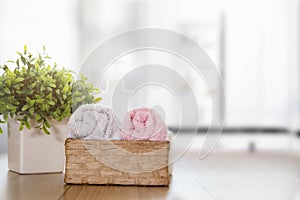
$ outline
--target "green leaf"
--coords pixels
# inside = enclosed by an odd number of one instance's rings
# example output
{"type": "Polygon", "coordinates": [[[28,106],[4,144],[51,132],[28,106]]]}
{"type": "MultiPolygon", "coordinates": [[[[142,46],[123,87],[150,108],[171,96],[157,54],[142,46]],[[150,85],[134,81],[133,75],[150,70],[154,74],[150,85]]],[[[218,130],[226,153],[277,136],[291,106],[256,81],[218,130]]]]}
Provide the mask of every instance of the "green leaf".
{"type": "Polygon", "coordinates": [[[34,71],[30,71],[29,73],[31,76],[35,76],[35,72],[34,71]]]}
{"type": "Polygon", "coordinates": [[[47,134],[50,135],[50,133],[46,127],[44,126],[42,126],[42,130],[47,134]]]}
{"type": "Polygon", "coordinates": [[[40,125],[36,127],[48,134],[50,126],[49,122],[44,122],[46,118],[52,118],[60,121],[71,115],[74,110],[71,109],[87,103],[96,103],[100,101],[101,97],[96,98],[93,94],[99,90],[89,83],[88,84],[88,79],[81,74],[79,79],[75,80],[73,76],[75,73],[64,68],[60,68],[55,61],[48,60],[52,58],[46,54],[44,46],[42,53],[33,54],[29,52],[25,44],[23,51],[16,53],[19,55],[17,59],[13,60],[7,60],[10,64],[10,69],[6,64],[0,65],[0,68],[4,70],[4,72],[0,77],[0,114],[2,114],[4,118],[0,123],[7,121],[9,116],[23,116],[19,121],[21,122],[20,129],[21,130],[25,127],[30,127],[29,118],[33,118],[38,121],[40,125]],[[14,69],[10,70],[12,66],[14,69]]]}
{"type": "Polygon", "coordinates": [[[11,93],[9,89],[8,88],[4,88],[4,92],[7,94],[10,94],[11,93]]]}
{"type": "Polygon", "coordinates": [[[24,128],[24,124],[22,122],[19,128],[19,131],[22,131],[24,128]]]}
{"type": "Polygon", "coordinates": [[[3,131],[1,127],[0,128],[0,136],[3,132],[3,131]]]}
{"type": "Polygon", "coordinates": [[[44,123],[47,128],[50,128],[50,125],[48,121],[46,120],[44,120],[44,123]]]}
{"type": "Polygon", "coordinates": [[[16,99],[14,99],[10,102],[14,105],[20,105],[20,102],[16,99]]]}
{"type": "Polygon", "coordinates": [[[32,116],[34,113],[34,107],[32,107],[29,109],[29,112],[32,116]]]}
{"type": "Polygon", "coordinates": [[[52,83],[50,83],[49,86],[53,88],[56,88],[56,85],[52,83]]]}
{"type": "Polygon", "coordinates": [[[41,129],[41,124],[38,125],[34,127],[34,128],[42,130],[41,129]]]}
{"type": "MultiPolygon", "coordinates": [[[[19,90],[21,86],[19,85],[13,85],[13,88],[17,89],[18,90],[19,90]]],[[[17,93],[19,92],[17,91],[16,91],[17,93]]]]}
{"type": "Polygon", "coordinates": [[[26,97],[26,102],[30,103],[29,102],[31,101],[31,98],[27,96],[26,97]]]}
{"type": "Polygon", "coordinates": [[[36,102],[39,103],[44,103],[45,100],[43,99],[37,99],[36,102]]]}
{"type": "Polygon", "coordinates": [[[35,66],[37,70],[40,68],[39,63],[37,62],[35,62],[35,66]]]}
{"type": "Polygon", "coordinates": [[[28,46],[24,45],[24,54],[28,53],[27,52],[27,47],[28,46]]]}
{"type": "Polygon", "coordinates": [[[15,82],[18,82],[16,83],[21,82],[24,80],[25,80],[25,78],[19,77],[18,76],[15,80],[15,82]]]}
{"type": "Polygon", "coordinates": [[[67,84],[66,84],[63,89],[63,92],[66,93],[69,89],[69,85],[67,84]]]}
{"type": "Polygon", "coordinates": [[[81,102],[85,99],[82,97],[75,97],[73,98],[74,102],[77,102],[75,103],[80,102],[81,102]]]}
{"type": "Polygon", "coordinates": [[[68,116],[70,114],[71,110],[72,109],[68,106],[64,108],[66,109],[63,111],[63,115],[65,116],[68,116]]]}
{"type": "Polygon", "coordinates": [[[97,103],[101,101],[103,99],[100,97],[96,98],[92,101],[95,103],[97,103]]]}
{"type": "Polygon", "coordinates": [[[16,110],[16,107],[15,106],[11,104],[7,104],[7,108],[11,110],[16,110]]]}
{"type": "Polygon", "coordinates": [[[29,109],[30,106],[27,104],[23,106],[21,110],[23,111],[27,111],[25,110],[29,109]]]}
{"type": "Polygon", "coordinates": [[[41,115],[38,113],[36,113],[35,117],[36,115],[36,121],[39,121],[41,119],[41,115]]]}
{"type": "Polygon", "coordinates": [[[26,59],[22,56],[21,55],[21,60],[24,65],[26,64],[26,59]]]}
{"type": "Polygon", "coordinates": [[[6,122],[8,119],[8,113],[4,113],[3,117],[6,122]]]}
{"type": "Polygon", "coordinates": [[[51,105],[55,105],[55,102],[53,101],[48,101],[48,104],[51,105]]]}
{"type": "Polygon", "coordinates": [[[52,90],[52,88],[50,87],[45,88],[47,89],[47,91],[51,92],[52,90]]]}
{"type": "Polygon", "coordinates": [[[30,107],[32,107],[34,105],[35,101],[36,100],[31,100],[29,103],[30,107]]]}
{"type": "Polygon", "coordinates": [[[26,119],[25,124],[25,125],[27,129],[31,129],[31,127],[28,121],[26,119]]]}
{"type": "Polygon", "coordinates": [[[14,114],[15,110],[13,110],[9,113],[11,118],[15,117],[14,116],[14,114]]]}

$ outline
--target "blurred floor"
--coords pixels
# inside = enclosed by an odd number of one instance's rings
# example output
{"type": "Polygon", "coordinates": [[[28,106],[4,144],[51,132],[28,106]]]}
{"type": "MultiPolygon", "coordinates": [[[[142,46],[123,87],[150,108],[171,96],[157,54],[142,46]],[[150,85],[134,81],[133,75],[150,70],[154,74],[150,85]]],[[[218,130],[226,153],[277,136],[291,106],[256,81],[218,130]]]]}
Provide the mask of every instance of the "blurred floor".
{"type": "MultiPolygon", "coordinates": [[[[171,188],[171,199],[203,199],[226,200],[300,200],[300,151],[291,147],[299,145],[299,140],[295,138],[292,139],[289,135],[282,135],[222,135],[220,140],[215,149],[209,156],[202,160],[198,158],[201,144],[203,142],[204,136],[196,139],[191,148],[185,153],[183,157],[176,162],[174,169],[174,175],[173,184],[171,188]],[[249,152],[248,145],[252,143],[255,140],[255,152],[249,152]]],[[[179,139],[184,139],[185,135],[179,135],[179,139]]]]}
{"type": "MultiPolygon", "coordinates": [[[[63,174],[33,175],[29,175],[21,176],[12,172],[7,172],[7,161],[5,155],[0,156],[0,199],[73,199],[142,199],[203,200],[300,200],[300,156],[299,152],[293,151],[289,148],[285,149],[266,149],[262,150],[258,148],[255,152],[249,152],[245,149],[227,149],[224,141],[228,140],[227,144],[238,142],[236,137],[223,135],[215,150],[208,157],[199,160],[199,143],[202,141],[203,137],[196,139],[191,147],[175,162],[172,181],[170,187],[146,187],[124,186],[88,186],[64,185],[63,180],[63,174]]],[[[189,134],[181,134],[176,137],[174,148],[174,152],[182,152],[183,148],[181,144],[189,138],[189,134]]],[[[277,142],[284,141],[285,136],[289,142],[290,137],[282,135],[277,142]]]]}

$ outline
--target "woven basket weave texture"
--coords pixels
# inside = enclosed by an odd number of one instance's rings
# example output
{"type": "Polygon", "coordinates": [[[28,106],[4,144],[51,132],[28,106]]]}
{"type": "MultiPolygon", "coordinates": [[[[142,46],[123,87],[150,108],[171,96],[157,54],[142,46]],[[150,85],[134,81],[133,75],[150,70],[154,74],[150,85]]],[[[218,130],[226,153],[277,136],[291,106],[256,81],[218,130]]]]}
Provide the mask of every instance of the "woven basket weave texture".
{"type": "Polygon", "coordinates": [[[170,146],[170,141],[154,141],[142,140],[138,141],[124,140],[85,140],[68,138],[65,142],[66,166],[64,183],[75,184],[99,184],[122,185],[168,186],[170,182],[170,175],[168,166],[170,146]]]}

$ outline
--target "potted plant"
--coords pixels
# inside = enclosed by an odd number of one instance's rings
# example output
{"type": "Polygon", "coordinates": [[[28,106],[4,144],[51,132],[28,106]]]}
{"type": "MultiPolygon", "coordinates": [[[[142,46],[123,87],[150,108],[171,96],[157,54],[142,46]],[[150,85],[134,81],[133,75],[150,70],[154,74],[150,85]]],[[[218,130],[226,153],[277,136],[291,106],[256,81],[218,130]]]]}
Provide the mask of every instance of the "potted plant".
{"type": "MultiPolygon", "coordinates": [[[[94,94],[99,91],[91,84],[87,83],[87,79],[83,76],[78,80],[74,79],[73,72],[64,68],[58,68],[56,63],[52,61],[43,48],[43,52],[35,56],[27,50],[25,45],[23,53],[17,52],[18,58],[14,61],[10,60],[0,66],[3,72],[0,78],[0,115],[4,116],[0,122],[4,123],[8,122],[8,157],[9,169],[23,174],[30,173],[39,173],[62,172],[64,167],[64,142],[68,134],[67,127],[68,119],[74,110],[82,104],[99,102],[102,98],[95,98],[94,94]]],[[[0,134],[2,130],[0,127],[0,134]]]]}

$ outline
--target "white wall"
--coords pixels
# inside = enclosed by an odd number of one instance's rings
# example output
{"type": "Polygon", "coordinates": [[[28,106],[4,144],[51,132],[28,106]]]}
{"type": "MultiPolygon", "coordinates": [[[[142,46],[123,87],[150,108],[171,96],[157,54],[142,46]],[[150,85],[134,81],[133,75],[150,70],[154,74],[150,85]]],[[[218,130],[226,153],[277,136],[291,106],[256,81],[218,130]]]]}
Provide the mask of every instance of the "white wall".
{"type": "MultiPolygon", "coordinates": [[[[82,55],[87,55],[98,43],[115,34],[132,29],[146,27],[163,28],[177,31],[185,34],[193,39],[196,35],[183,27],[187,25],[196,27],[202,24],[214,25],[218,26],[221,16],[225,16],[225,70],[226,106],[227,126],[264,126],[287,127],[296,126],[299,113],[299,96],[297,92],[299,82],[297,54],[299,51],[297,42],[299,37],[296,33],[299,20],[298,10],[299,0],[213,0],[209,1],[201,0],[171,0],[157,1],[147,0],[143,1],[129,0],[120,1],[110,0],[102,0],[101,2],[91,1],[91,3],[82,2],[81,16],[85,16],[82,24],[81,39],[82,55]]],[[[211,51],[209,42],[212,38],[208,35],[201,35],[206,29],[200,30],[198,37],[201,45],[207,48],[208,52],[215,61],[220,70],[219,51],[211,51]]],[[[209,119],[209,100],[203,100],[199,102],[204,109],[201,118],[209,119]]],[[[210,99],[208,95],[201,99],[210,99]]]]}
{"type": "MultiPolygon", "coordinates": [[[[48,53],[59,65],[73,70],[79,67],[80,63],[78,48],[78,34],[76,18],[77,20],[77,2],[73,0],[66,0],[62,1],[58,0],[45,0],[41,1],[37,0],[28,0],[24,1],[20,0],[0,0],[0,62],[1,64],[6,60],[12,59],[16,57],[16,51],[22,51],[25,44],[27,45],[30,51],[35,52],[42,50],[42,45],[45,45],[48,53]]],[[[6,151],[7,140],[6,125],[1,125],[4,129],[4,133],[0,137],[0,153],[6,151]]]]}
{"type": "Polygon", "coordinates": [[[227,98],[228,102],[227,107],[228,125],[266,126],[289,126],[291,121],[291,104],[292,98],[291,83],[291,78],[293,73],[291,59],[291,46],[293,41],[290,40],[291,34],[290,30],[291,12],[289,5],[289,1],[278,0],[274,1],[265,0],[263,1],[252,1],[246,2],[237,9],[234,9],[230,12],[228,22],[228,46],[227,69],[226,74],[227,98]]]}
{"type": "MultiPolygon", "coordinates": [[[[299,74],[297,76],[297,62],[294,60],[299,49],[296,49],[299,36],[295,36],[296,29],[294,28],[299,21],[299,15],[294,14],[299,11],[295,9],[299,5],[297,0],[243,0],[237,1],[233,0],[193,1],[178,1],[148,1],[150,6],[149,21],[150,27],[154,27],[167,28],[181,32],[179,24],[190,23],[196,24],[205,22],[209,23],[220,15],[224,14],[226,21],[225,27],[226,31],[225,50],[225,74],[226,100],[226,116],[228,126],[261,126],[290,127],[295,119],[293,116],[299,100],[297,93],[299,74]]],[[[211,54],[213,58],[218,57],[211,54]]]]}
{"type": "MultiPolygon", "coordinates": [[[[25,1],[17,0],[0,0],[0,62],[12,58],[19,49],[25,44],[35,51],[39,50],[42,45],[46,45],[51,56],[61,64],[71,69],[77,69],[86,57],[99,43],[115,34],[132,29],[147,27],[164,28],[182,32],[193,37],[189,32],[182,29],[182,25],[189,24],[195,25],[204,23],[216,24],[222,15],[226,17],[225,64],[226,70],[225,77],[227,126],[291,126],[297,126],[297,120],[299,116],[299,95],[297,91],[299,87],[298,52],[298,40],[297,27],[299,15],[298,10],[299,0],[213,0],[209,1],[201,0],[169,0],[159,1],[147,0],[143,1],[135,0],[125,0],[121,1],[111,0],[92,1],[72,0],[60,1],[56,0],[48,1],[29,0],[25,1]]],[[[218,55],[211,51],[208,52],[217,63],[218,55]]],[[[210,38],[203,36],[202,41],[210,40],[210,38]]],[[[210,112],[203,109],[203,113],[210,112]]],[[[207,108],[206,103],[202,108],[207,108]]],[[[199,44],[205,46],[205,42],[199,44]]]]}
{"type": "Polygon", "coordinates": [[[58,63],[71,69],[75,69],[80,65],[78,57],[78,37],[76,8],[77,4],[75,0],[66,0],[62,1],[56,0],[48,0],[44,1],[34,0],[28,0],[24,1],[20,0],[0,0],[0,25],[1,29],[0,34],[0,62],[16,57],[14,52],[23,50],[23,45],[27,45],[29,49],[34,52],[42,50],[42,45],[45,45],[47,50],[51,57],[57,61],[58,63]]]}

